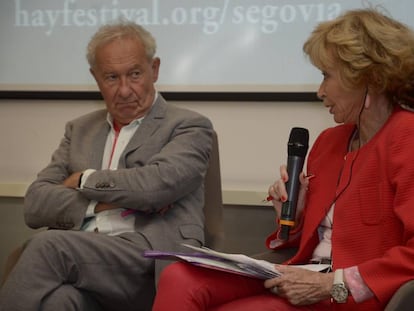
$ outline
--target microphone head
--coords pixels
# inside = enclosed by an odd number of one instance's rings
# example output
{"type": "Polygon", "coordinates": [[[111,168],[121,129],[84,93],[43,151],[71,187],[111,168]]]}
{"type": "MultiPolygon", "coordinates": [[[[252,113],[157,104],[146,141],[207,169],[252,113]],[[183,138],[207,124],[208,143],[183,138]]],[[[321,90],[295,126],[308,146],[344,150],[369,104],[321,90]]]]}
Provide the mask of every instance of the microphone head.
{"type": "Polygon", "coordinates": [[[307,129],[298,127],[293,127],[290,133],[288,144],[288,156],[294,156],[305,157],[308,150],[309,138],[309,132],[307,129]]]}

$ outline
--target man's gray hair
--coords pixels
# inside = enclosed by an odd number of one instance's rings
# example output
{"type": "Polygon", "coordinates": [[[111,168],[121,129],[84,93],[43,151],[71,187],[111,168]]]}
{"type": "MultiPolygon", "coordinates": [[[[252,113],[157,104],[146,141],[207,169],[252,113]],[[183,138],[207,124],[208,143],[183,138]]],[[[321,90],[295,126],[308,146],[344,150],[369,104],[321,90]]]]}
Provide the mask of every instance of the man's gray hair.
{"type": "Polygon", "coordinates": [[[130,38],[139,40],[144,46],[148,59],[151,60],[155,56],[156,50],[156,42],[154,38],[150,32],[149,32],[142,26],[130,21],[121,20],[111,24],[107,24],[100,27],[97,31],[92,37],[87,47],[87,61],[92,69],[96,64],[96,53],[99,48],[111,42],[116,39],[125,38],[130,38]]]}

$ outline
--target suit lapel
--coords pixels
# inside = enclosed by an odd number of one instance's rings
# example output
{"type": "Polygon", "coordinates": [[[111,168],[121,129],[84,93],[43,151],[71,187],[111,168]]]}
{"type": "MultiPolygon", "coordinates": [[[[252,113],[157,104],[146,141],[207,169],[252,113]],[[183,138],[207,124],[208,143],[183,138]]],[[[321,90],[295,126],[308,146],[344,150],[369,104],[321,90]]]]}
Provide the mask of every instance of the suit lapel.
{"type": "Polygon", "coordinates": [[[165,117],[166,110],[167,104],[163,97],[159,94],[157,99],[150,111],[144,119],[126,147],[121,158],[121,162],[123,162],[125,155],[132,151],[137,149],[143,144],[150,139],[154,132],[159,128],[162,121],[165,117]]]}
{"type": "Polygon", "coordinates": [[[91,147],[89,151],[89,158],[88,156],[89,162],[88,167],[94,169],[98,170],[102,169],[102,163],[105,146],[108,134],[109,128],[110,127],[106,120],[106,112],[103,120],[93,133],[93,137],[91,147]]]}

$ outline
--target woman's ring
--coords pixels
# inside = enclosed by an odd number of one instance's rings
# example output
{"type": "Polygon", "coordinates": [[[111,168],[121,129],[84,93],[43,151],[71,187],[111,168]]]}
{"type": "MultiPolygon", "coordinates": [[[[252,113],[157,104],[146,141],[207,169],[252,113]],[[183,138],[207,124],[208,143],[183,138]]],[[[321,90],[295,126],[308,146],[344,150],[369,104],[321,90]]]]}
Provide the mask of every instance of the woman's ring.
{"type": "Polygon", "coordinates": [[[279,291],[278,293],[278,288],[279,287],[275,286],[270,289],[271,293],[276,294],[274,295],[278,295],[279,291]]]}

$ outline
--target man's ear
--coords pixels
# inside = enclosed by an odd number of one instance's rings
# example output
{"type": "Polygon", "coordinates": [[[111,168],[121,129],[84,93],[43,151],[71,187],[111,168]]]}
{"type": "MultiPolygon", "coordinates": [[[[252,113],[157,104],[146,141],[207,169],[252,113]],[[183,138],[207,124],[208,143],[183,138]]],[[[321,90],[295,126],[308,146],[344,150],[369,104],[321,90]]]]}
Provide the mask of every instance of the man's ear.
{"type": "Polygon", "coordinates": [[[95,71],[94,72],[93,68],[89,68],[89,70],[92,76],[94,77],[95,81],[97,81],[95,71]]]}
{"type": "Polygon", "coordinates": [[[155,57],[152,61],[152,65],[153,77],[153,82],[156,82],[158,79],[160,64],[160,59],[159,57],[155,57]]]}

